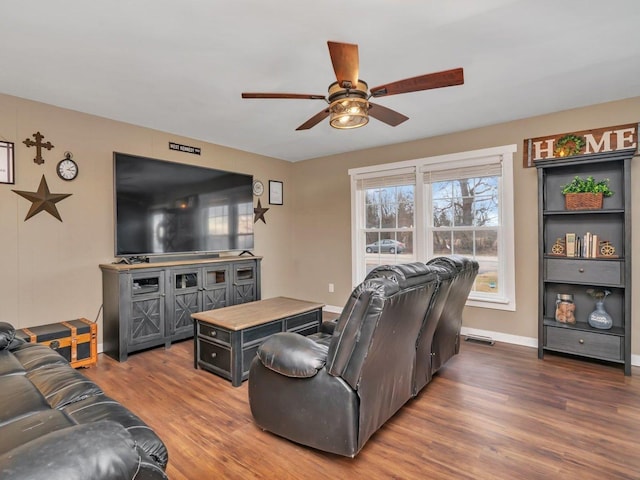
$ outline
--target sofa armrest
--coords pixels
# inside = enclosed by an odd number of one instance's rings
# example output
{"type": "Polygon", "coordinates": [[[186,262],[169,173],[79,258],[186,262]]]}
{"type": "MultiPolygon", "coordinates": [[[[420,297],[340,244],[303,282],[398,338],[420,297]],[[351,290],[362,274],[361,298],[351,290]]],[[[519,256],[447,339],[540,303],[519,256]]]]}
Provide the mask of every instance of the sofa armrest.
{"type": "MultiPolygon", "coordinates": [[[[0,478],[11,480],[29,479],[34,480],[106,480],[118,478],[136,478],[136,471],[145,466],[132,438],[123,426],[111,421],[101,421],[95,423],[70,427],[49,433],[0,455],[0,478]]],[[[153,470],[145,469],[145,478],[166,479],[164,473],[160,468],[153,470]]]]}
{"type": "Polygon", "coordinates": [[[267,368],[282,375],[295,378],[307,378],[315,376],[318,371],[323,368],[326,362],[328,347],[317,343],[308,338],[296,333],[284,332],[272,335],[258,348],[257,355],[263,365],[267,368]]]}
{"type": "Polygon", "coordinates": [[[6,322],[0,322],[0,350],[6,349],[11,343],[14,339],[15,335],[15,328],[10,324],[6,322]]]}
{"type": "Polygon", "coordinates": [[[320,326],[319,330],[321,333],[325,333],[331,335],[333,334],[336,327],[338,318],[335,319],[323,321],[320,326]]]}

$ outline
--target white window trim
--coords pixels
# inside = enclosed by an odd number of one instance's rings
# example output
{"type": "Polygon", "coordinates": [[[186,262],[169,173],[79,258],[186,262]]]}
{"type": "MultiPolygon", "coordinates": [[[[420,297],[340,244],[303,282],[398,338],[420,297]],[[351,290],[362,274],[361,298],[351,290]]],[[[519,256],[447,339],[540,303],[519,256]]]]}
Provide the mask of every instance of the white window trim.
{"type": "MultiPolygon", "coordinates": [[[[513,154],[518,150],[516,144],[502,146],[410,160],[347,170],[351,180],[351,210],[355,217],[352,222],[352,282],[354,286],[363,278],[362,268],[357,260],[364,247],[358,233],[357,218],[363,218],[363,202],[357,189],[357,180],[377,176],[390,175],[399,170],[413,169],[417,176],[422,175],[422,171],[434,166],[446,164],[448,168],[454,168],[482,164],[485,158],[499,156],[502,162],[501,191],[501,221],[503,236],[502,243],[503,253],[501,265],[501,280],[504,284],[502,297],[487,298],[480,293],[475,293],[466,301],[468,306],[514,311],[516,307],[515,289],[514,204],[513,154]]],[[[424,219],[424,188],[416,188],[415,195],[416,233],[414,240],[417,261],[426,261],[425,256],[428,226],[424,221],[421,227],[418,219],[424,219]]],[[[417,179],[416,187],[422,183],[422,179],[417,179]]]]}

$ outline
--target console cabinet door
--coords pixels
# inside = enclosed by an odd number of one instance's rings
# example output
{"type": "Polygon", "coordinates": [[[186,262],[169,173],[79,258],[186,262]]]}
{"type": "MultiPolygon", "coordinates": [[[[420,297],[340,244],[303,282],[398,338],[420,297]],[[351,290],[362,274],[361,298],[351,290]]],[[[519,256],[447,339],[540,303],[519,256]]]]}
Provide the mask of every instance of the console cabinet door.
{"type": "Polygon", "coordinates": [[[142,272],[129,275],[130,281],[131,302],[129,312],[129,319],[127,333],[127,340],[129,345],[136,345],[157,342],[162,342],[165,335],[165,271],[156,271],[154,272],[142,272]]]}
{"type": "Polygon", "coordinates": [[[179,268],[168,270],[169,281],[168,290],[171,294],[169,297],[167,316],[168,334],[173,337],[188,336],[193,335],[193,325],[190,314],[202,311],[201,304],[202,306],[201,286],[202,282],[200,268],[179,268]]]}
{"type": "Polygon", "coordinates": [[[255,263],[240,263],[233,265],[233,281],[232,285],[233,299],[234,304],[241,304],[257,300],[257,275],[255,263]]]}
{"type": "Polygon", "coordinates": [[[220,264],[202,268],[202,277],[203,281],[202,286],[203,308],[198,311],[205,311],[225,307],[230,305],[229,299],[230,295],[229,291],[230,281],[230,271],[229,264],[220,264]]]}

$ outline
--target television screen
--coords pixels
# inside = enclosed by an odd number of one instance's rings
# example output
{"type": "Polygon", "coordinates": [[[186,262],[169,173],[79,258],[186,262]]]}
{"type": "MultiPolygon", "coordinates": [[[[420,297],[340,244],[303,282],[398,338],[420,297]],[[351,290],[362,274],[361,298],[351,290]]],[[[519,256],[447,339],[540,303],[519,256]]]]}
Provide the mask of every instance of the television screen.
{"type": "Polygon", "coordinates": [[[252,176],[214,169],[118,153],[114,153],[115,215],[115,256],[141,256],[183,253],[203,253],[252,249],[254,244],[253,227],[253,211],[252,176]]]}

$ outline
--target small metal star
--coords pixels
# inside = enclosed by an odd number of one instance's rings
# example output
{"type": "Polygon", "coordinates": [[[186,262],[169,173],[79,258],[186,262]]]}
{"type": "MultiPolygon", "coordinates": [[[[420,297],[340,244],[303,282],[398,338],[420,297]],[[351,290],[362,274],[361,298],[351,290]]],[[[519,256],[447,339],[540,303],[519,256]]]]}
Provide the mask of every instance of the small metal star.
{"type": "Polygon", "coordinates": [[[266,221],[264,217],[265,213],[270,209],[268,208],[263,208],[261,205],[260,199],[258,199],[258,201],[257,205],[254,209],[254,222],[255,224],[258,220],[262,220],[266,225],[266,221]]]}
{"type": "Polygon", "coordinates": [[[44,175],[43,175],[37,191],[33,192],[14,190],[12,191],[32,202],[32,204],[25,218],[25,221],[44,210],[62,222],[62,220],[55,204],[60,201],[72,195],[70,194],[51,194],[48,186],[44,175]]]}

